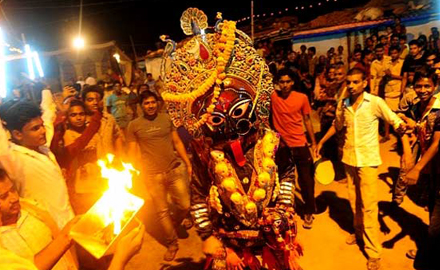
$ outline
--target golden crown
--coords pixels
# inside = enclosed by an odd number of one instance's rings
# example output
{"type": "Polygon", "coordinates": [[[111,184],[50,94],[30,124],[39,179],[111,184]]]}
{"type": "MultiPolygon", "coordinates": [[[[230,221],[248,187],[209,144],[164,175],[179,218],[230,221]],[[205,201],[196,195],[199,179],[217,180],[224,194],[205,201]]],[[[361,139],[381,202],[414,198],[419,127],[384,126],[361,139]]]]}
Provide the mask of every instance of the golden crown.
{"type": "Polygon", "coordinates": [[[264,60],[257,53],[253,46],[252,40],[244,33],[236,28],[236,22],[223,20],[220,13],[217,14],[217,22],[215,27],[208,27],[206,14],[196,8],[188,8],[181,17],[181,26],[185,34],[193,36],[185,41],[177,49],[175,43],[165,36],[161,36],[162,41],[168,41],[163,57],[161,71],[165,87],[162,97],[167,103],[167,108],[175,126],[183,126],[193,135],[207,121],[208,117],[213,111],[219,95],[228,78],[233,77],[245,80],[254,88],[255,98],[253,102],[253,109],[262,123],[267,125],[270,109],[270,96],[273,90],[272,77],[264,60]],[[198,99],[207,95],[212,95],[211,102],[204,115],[197,116],[191,109],[194,102],[198,99]]]}

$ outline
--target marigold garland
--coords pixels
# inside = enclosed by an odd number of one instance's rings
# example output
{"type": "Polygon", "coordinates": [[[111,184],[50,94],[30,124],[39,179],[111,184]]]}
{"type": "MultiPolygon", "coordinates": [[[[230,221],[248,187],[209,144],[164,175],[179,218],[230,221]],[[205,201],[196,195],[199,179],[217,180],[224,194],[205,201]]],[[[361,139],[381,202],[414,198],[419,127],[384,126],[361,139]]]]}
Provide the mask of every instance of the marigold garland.
{"type": "Polygon", "coordinates": [[[161,95],[165,101],[176,102],[180,102],[187,101],[192,102],[197,98],[207,93],[215,83],[211,104],[207,109],[206,114],[202,115],[200,119],[194,126],[198,128],[207,122],[209,115],[211,115],[215,108],[215,104],[220,94],[221,88],[220,86],[226,77],[225,69],[227,62],[230,58],[235,42],[235,38],[236,22],[224,20],[222,24],[222,30],[220,38],[214,47],[213,54],[218,56],[216,59],[217,65],[207,80],[198,87],[198,89],[189,93],[176,95],[169,92],[165,92],[161,95]]]}

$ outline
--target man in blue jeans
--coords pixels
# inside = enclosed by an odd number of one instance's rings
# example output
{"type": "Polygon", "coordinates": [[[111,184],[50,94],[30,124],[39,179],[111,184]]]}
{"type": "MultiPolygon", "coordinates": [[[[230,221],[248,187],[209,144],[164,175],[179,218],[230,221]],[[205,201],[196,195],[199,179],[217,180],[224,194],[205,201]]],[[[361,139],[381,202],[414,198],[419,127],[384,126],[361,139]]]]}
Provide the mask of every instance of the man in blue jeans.
{"type": "Polygon", "coordinates": [[[143,111],[143,115],[129,123],[127,134],[128,149],[130,156],[135,156],[138,144],[141,154],[141,163],[143,179],[147,189],[152,197],[159,221],[162,226],[165,235],[167,247],[167,251],[164,256],[164,260],[169,261],[173,260],[178,250],[177,235],[174,224],[180,224],[187,215],[190,205],[189,178],[192,172],[192,168],[184,146],[168,115],[163,113],[158,113],[158,98],[156,94],[149,91],[145,91],[139,96],[139,101],[143,111]],[[172,219],[170,213],[167,198],[168,193],[177,209],[172,219]],[[176,150],[181,159],[176,156],[174,150],[176,150]]]}

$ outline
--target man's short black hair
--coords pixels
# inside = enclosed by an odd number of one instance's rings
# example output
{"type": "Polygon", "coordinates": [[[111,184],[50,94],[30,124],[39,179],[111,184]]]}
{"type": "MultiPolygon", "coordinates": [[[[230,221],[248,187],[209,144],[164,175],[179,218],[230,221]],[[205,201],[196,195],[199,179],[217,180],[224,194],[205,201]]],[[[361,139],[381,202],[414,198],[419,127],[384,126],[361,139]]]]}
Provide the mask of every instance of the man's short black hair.
{"type": "Polygon", "coordinates": [[[82,107],[85,111],[86,109],[85,105],[83,101],[76,99],[72,99],[74,100],[71,100],[69,105],[69,109],[76,106],[79,106],[82,107]]]}
{"type": "Polygon", "coordinates": [[[147,88],[148,91],[149,89],[149,85],[147,84],[139,84],[137,88],[138,92],[139,95],[140,88],[144,86],[148,87],[147,88]]]}
{"type": "Polygon", "coordinates": [[[437,57],[438,56],[436,52],[432,50],[427,50],[424,55],[425,59],[428,57],[433,55],[437,57]]]}
{"type": "Polygon", "coordinates": [[[316,47],[309,47],[308,50],[314,53],[315,55],[316,53],[316,47]]]}
{"type": "Polygon", "coordinates": [[[415,46],[420,47],[421,47],[419,41],[417,40],[413,40],[409,42],[409,46],[417,45],[415,46]]]}
{"type": "Polygon", "coordinates": [[[437,81],[438,77],[434,70],[429,67],[430,66],[425,65],[424,66],[417,68],[414,75],[414,79],[413,81],[415,85],[416,83],[416,82],[424,78],[428,78],[431,79],[435,86],[437,85],[437,81]]]}
{"type": "Polygon", "coordinates": [[[405,40],[406,42],[407,38],[407,35],[405,34],[400,34],[399,36],[399,40],[405,40]]]}
{"type": "Polygon", "coordinates": [[[355,49],[353,53],[353,54],[360,53],[362,54],[362,50],[360,49],[355,49]]]}
{"type": "Polygon", "coordinates": [[[367,56],[373,53],[372,51],[368,49],[364,49],[362,52],[362,58],[360,59],[364,60],[366,56],[367,56]]]}
{"type": "Polygon", "coordinates": [[[102,101],[103,96],[103,92],[102,88],[98,85],[89,85],[83,90],[82,94],[82,98],[84,102],[85,101],[88,93],[94,92],[100,94],[100,98],[102,101]]]}
{"type": "Polygon", "coordinates": [[[347,74],[347,76],[355,75],[360,74],[362,75],[362,80],[365,80],[366,78],[366,74],[364,69],[355,67],[355,68],[350,69],[347,74]]]}
{"type": "Polygon", "coordinates": [[[380,49],[384,49],[384,48],[383,44],[379,43],[375,46],[375,50],[380,49]]]}
{"type": "Polygon", "coordinates": [[[290,69],[286,68],[279,70],[276,77],[278,82],[282,76],[288,76],[294,83],[294,85],[299,85],[299,79],[297,74],[290,69]]]}
{"type": "Polygon", "coordinates": [[[25,125],[34,119],[42,116],[42,113],[39,107],[33,103],[28,101],[19,101],[11,106],[4,112],[4,116],[1,117],[6,123],[6,128],[10,131],[16,130],[21,131],[25,125]]]}
{"type": "Polygon", "coordinates": [[[142,92],[139,96],[139,103],[141,106],[145,98],[146,99],[147,99],[151,97],[154,97],[156,101],[160,101],[158,95],[155,93],[149,90],[142,92]]]}
{"type": "Polygon", "coordinates": [[[308,48],[304,45],[301,45],[300,48],[302,50],[308,48]]]}
{"type": "Polygon", "coordinates": [[[400,52],[400,47],[398,46],[391,46],[389,49],[390,54],[393,50],[398,50],[396,51],[400,52]]]}

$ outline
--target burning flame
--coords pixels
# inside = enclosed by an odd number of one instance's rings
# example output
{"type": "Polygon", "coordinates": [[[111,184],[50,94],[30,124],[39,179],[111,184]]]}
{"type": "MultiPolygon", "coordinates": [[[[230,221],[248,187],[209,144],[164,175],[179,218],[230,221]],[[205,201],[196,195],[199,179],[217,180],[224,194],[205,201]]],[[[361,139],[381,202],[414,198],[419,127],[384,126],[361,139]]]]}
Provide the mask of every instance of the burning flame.
{"type": "Polygon", "coordinates": [[[120,234],[122,225],[121,224],[124,219],[124,213],[128,211],[136,211],[138,206],[132,199],[133,195],[128,192],[132,187],[132,178],[133,174],[140,174],[131,164],[123,163],[122,161],[123,170],[118,170],[111,167],[114,157],[111,153],[107,155],[107,160],[98,160],[98,164],[101,169],[101,173],[102,177],[108,180],[108,190],[103,195],[99,201],[98,210],[102,215],[106,227],[113,222],[114,227],[113,232],[115,235],[120,234]]]}

